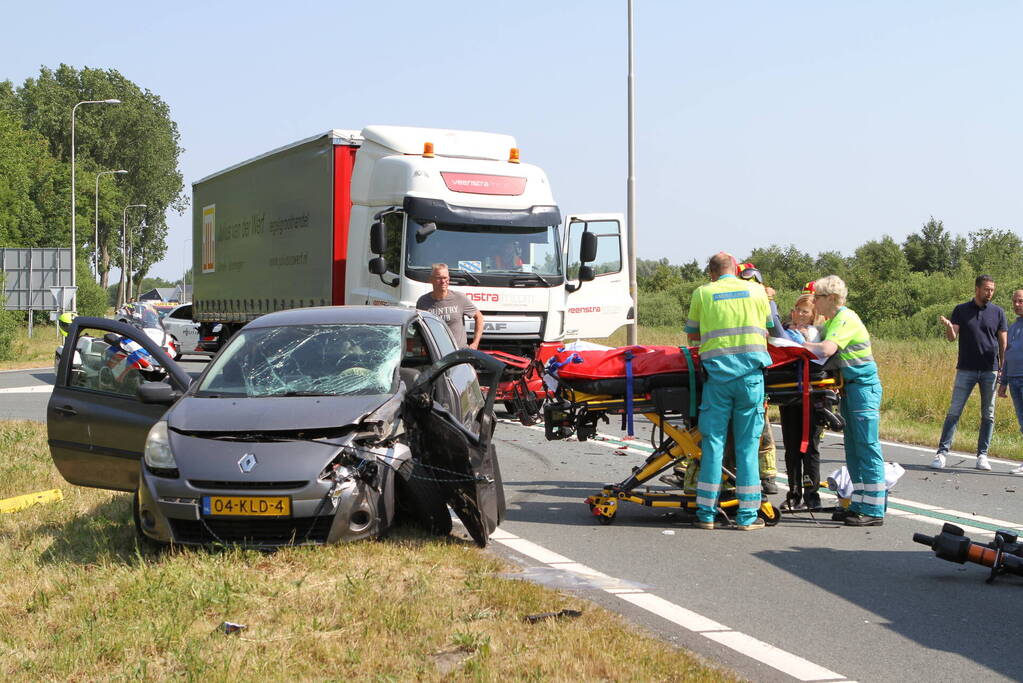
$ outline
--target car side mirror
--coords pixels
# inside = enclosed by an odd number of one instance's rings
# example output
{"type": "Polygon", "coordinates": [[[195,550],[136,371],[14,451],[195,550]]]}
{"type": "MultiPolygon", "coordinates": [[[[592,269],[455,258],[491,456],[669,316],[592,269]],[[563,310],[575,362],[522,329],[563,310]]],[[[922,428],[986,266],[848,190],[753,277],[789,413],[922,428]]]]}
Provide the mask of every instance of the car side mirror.
{"type": "Polygon", "coordinates": [[[597,254],[597,237],[593,233],[586,231],[581,235],[581,242],[580,261],[583,263],[588,263],[596,260],[597,254]]]}
{"type": "Polygon", "coordinates": [[[385,254],[387,248],[387,240],[385,228],[382,222],[374,222],[370,228],[370,252],[379,255],[385,254]]]}
{"type": "Polygon", "coordinates": [[[142,382],[137,389],[137,395],[141,402],[146,404],[165,405],[169,406],[176,402],[181,396],[181,392],[175,389],[170,385],[163,382],[142,382]]]}
{"type": "Polygon", "coordinates": [[[107,343],[107,345],[112,347],[120,345],[120,336],[115,333],[109,332],[103,335],[103,341],[107,343]]]}

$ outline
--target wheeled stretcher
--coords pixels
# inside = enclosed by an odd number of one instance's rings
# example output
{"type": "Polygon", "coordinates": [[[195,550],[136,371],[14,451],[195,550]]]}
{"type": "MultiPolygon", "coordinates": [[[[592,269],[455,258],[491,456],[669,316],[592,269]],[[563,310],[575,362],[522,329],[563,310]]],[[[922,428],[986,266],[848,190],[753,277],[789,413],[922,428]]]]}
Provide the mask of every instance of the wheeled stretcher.
{"type": "MultiPolygon", "coordinates": [[[[605,485],[600,492],[585,500],[602,525],[615,520],[621,502],[678,510],[684,519],[695,520],[696,500],[695,483],[701,455],[698,410],[703,379],[697,349],[680,347],[636,346],[596,351],[561,350],[547,363],[545,381],[551,394],[543,408],[546,439],[555,440],[576,436],[582,442],[595,435],[599,421],[609,422],[610,416],[620,416],[630,437],[633,433],[633,414],[641,414],[654,425],[651,442],[655,451],[622,482],[605,485]],[[681,471],[684,467],[686,483],[674,490],[650,490],[646,485],[653,479],[669,470],[681,471]]],[[[815,362],[811,353],[802,347],[769,346],[773,363],[765,372],[765,391],[768,401],[776,405],[803,405],[803,441],[817,423],[839,432],[844,424],[834,411],[842,383],[838,372],[815,362]]],[[[730,520],[738,508],[734,470],[724,467],[718,513],[730,520]]],[[[764,498],[758,514],[771,527],[780,521],[781,511],[764,498]]]]}

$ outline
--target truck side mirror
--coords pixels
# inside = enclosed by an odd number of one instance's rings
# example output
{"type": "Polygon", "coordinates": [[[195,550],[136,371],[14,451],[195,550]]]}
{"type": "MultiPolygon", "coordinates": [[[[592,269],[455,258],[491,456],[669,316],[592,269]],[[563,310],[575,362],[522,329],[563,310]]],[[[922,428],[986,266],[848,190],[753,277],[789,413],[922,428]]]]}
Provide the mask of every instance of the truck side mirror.
{"type": "Polygon", "coordinates": [[[370,274],[379,276],[382,282],[393,287],[399,285],[399,278],[395,278],[389,281],[384,279],[383,275],[387,272],[388,268],[386,261],[383,257],[378,257],[371,259],[368,264],[368,269],[370,274]]]}
{"type": "Polygon", "coordinates": [[[424,222],[416,231],[415,238],[417,243],[423,243],[427,238],[431,234],[437,230],[437,225],[433,222],[424,222]]]}
{"type": "Polygon", "coordinates": [[[588,231],[584,231],[581,237],[581,244],[580,259],[581,263],[588,263],[596,260],[597,254],[597,236],[588,231]]]}
{"type": "Polygon", "coordinates": [[[594,270],[591,266],[587,265],[581,265],[579,269],[578,278],[580,282],[588,282],[593,280],[595,276],[594,270]]]}
{"type": "Polygon", "coordinates": [[[385,254],[387,247],[387,239],[384,225],[380,222],[374,222],[370,228],[370,251],[375,254],[380,255],[385,254]]]}

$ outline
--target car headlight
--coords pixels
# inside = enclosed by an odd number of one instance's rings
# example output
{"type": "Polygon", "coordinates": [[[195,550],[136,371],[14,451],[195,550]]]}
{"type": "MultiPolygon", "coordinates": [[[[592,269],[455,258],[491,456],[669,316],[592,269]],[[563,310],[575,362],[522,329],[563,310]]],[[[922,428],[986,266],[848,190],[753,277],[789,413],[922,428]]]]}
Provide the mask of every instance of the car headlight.
{"type": "Polygon", "coordinates": [[[176,475],[177,464],[170,447],[167,423],[164,419],[153,425],[147,436],[144,452],[144,461],[148,467],[162,474],[174,469],[176,475]]]}

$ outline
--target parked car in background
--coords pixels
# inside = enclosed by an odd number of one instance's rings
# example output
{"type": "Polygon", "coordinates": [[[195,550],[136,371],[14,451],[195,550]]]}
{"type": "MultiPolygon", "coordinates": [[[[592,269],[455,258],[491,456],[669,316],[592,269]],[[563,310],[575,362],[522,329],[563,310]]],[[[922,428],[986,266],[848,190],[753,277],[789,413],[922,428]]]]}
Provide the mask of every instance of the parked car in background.
{"type": "Polygon", "coordinates": [[[430,313],[395,307],[356,306],[297,309],[261,316],[238,332],[195,381],[153,340],[136,328],[109,319],[76,317],[68,334],[69,349],[86,337],[93,339],[87,361],[77,368],[66,357],[61,361],[46,415],[52,461],[71,484],[135,492],[131,503],[140,539],[161,544],[239,543],[259,547],[354,540],[380,535],[402,516],[434,533],[447,534],[451,528],[449,505],[481,548],[504,516],[505,504],[500,472],[492,440],[495,423],[492,398],[504,365],[487,354],[457,347],[445,323],[430,313]],[[149,364],[144,377],[123,361],[114,373],[100,373],[110,354],[101,347],[127,337],[157,363],[157,375],[149,364]],[[476,370],[480,370],[489,390],[484,398],[476,370]]]}
{"type": "Polygon", "coordinates": [[[179,356],[192,354],[203,355],[212,355],[212,351],[205,350],[200,347],[199,324],[192,320],[192,303],[185,303],[172,308],[162,318],[162,326],[174,339],[177,343],[179,348],[179,356]]]}

